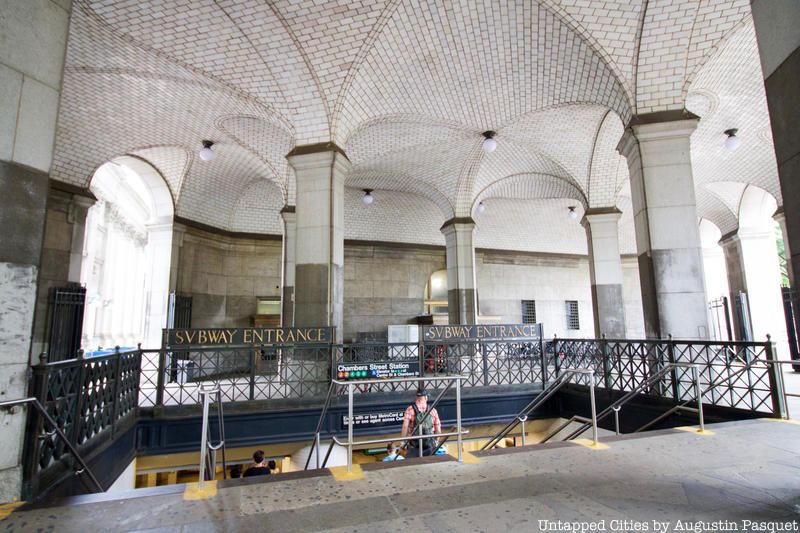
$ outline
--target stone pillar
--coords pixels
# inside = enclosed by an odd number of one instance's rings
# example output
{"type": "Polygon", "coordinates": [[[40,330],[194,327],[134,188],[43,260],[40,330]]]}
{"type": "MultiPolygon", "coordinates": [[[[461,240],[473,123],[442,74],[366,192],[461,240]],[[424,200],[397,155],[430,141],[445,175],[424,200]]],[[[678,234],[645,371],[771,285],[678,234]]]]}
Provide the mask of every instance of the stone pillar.
{"type": "MultiPolygon", "coordinates": [[[[763,342],[769,333],[782,350],[785,343],[786,336],[780,287],[780,278],[774,233],[768,227],[760,231],[740,229],[737,233],[724,236],[720,241],[725,257],[729,283],[731,306],[735,305],[734,296],[741,291],[747,295],[752,334],[752,341],[763,342]]],[[[743,340],[744,336],[734,311],[734,328],[738,339],[743,340]]]]}
{"type": "Polygon", "coordinates": [[[733,331],[736,340],[752,340],[752,327],[745,331],[736,310],[736,299],[740,292],[747,294],[747,286],[745,276],[745,267],[743,263],[743,254],[741,244],[738,235],[735,233],[724,237],[718,242],[722,248],[724,256],[728,282],[729,294],[729,301],[733,331]]]}
{"type": "Polygon", "coordinates": [[[167,325],[168,308],[171,279],[171,255],[173,251],[173,225],[170,221],[165,223],[155,224],[147,226],[148,240],[146,248],[147,265],[143,268],[148,269],[149,289],[147,296],[149,300],[143,307],[142,311],[145,315],[145,320],[143,348],[159,348],[162,343],[162,331],[167,325]]]}
{"type": "Polygon", "coordinates": [[[797,287],[796,273],[800,273],[800,137],[797,133],[797,128],[800,123],[800,73],[800,2],[792,0],[750,0],[762,68],[781,188],[783,209],[786,214],[785,222],[786,230],[784,241],[787,251],[787,261],[790,265],[790,282],[793,287],[797,287]]]}
{"type": "Polygon", "coordinates": [[[441,229],[446,241],[446,254],[448,289],[448,307],[449,323],[454,324],[475,324],[477,319],[476,279],[475,270],[475,257],[473,239],[475,224],[474,220],[470,218],[454,218],[445,222],[441,229]]]}
{"type": "Polygon", "coordinates": [[[778,211],[773,217],[773,218],[780,226],[784,247],[784,251],[787,265],[787,274],[790,281],[794,279],[793,267],[791,257],[792,257],[789,242],[789,238],[787,229],[785,213],[783,207],[780,207],[778,211]]]}
{"type": "MultiPolygon", "coordinates": [[[[11,1],[0,1],[0,33],[3,43],[0,47],[0,224],[3,234],[0,244],[0,299],[3,303],[0,319],[0,396],[6,399],[23,398],[27,392],[27,371],[30,359],[31,339],[41,258],[49,174],[51,164],[70,13],[70,1],[56,2],[47,0],[11,1]]],[[[0,418],[0,501],[10,501],[21,496],[21,452],[24,434],[25,411],[21,410],[14,414],[2,412],[0,418]]]]}
{"type": "Polygon", "coordinates": [[[343,333],[344,233],[343,199],[345,178],[350,168],[350,163],[343,151],[333,143],[295,147],[286,157],[295,171],[297,185],[296,200],[295,295],[294,324],[298,326],[336,326],[336,342],[341,342],[343,333]]]}
{"type": "Polygon", "coordinates": [[[73,195],[68,214],[68,220],[72,225],[72,234],[68,277],[68,281],[78,283],[80,283],[86,232],[86,222],[88,211],[95,203],[94,199],[85,196],[73,195]]]}
{"type": "Polygon", "coordinates": [[[281,325],[286,327],[294,325],[294,302],[295,268],[296,239],[297,221],[295,206],[286,205],[281,211],[283,230],[282,253],[282,280],[281,303],[281,325]]]}
{"type": "Polygon", "coordinates": [[[588,209],[581,223],[586,230],[588,243],[590,272],[594,315],[595,337],[605,334],[609,338],[626,338],[623,287],[623,274],[619,250],[618,223],[621,213],[617,208],[609,209],[588,209]]]}
{"type": "Polygon", "coordinates": [[[702,252],[697,223],[695,196],[690,157],[690,136],[697,124],[698,118],[685,112],[662,112],[635,118],[618,145],[618,151],[626,157],[629,167],[646,331],[647,337],[664,337],[669,334],[682,339],[708,339],[707,306],[703,273],[702,252]]]}

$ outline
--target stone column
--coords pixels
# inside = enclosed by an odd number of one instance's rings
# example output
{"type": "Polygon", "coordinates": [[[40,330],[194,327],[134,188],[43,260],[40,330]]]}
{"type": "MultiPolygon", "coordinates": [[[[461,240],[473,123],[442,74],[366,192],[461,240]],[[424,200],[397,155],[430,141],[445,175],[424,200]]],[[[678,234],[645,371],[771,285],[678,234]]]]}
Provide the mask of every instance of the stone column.
{"type": "Polygon", "coordinates": [[[617,208],[609,209],[589,209],[581,222],[587,234],[595,329],[595,337],[605,334],[609,338],[626,338],[623,287],[623,274],[619,250],[618,223],[621,213],[617,208]]]}
{"type": "Polygon", "coordinates": [[[85,241],[86,227],[86,222],[88,211],[95,203],[94,199],[85,196],[73,195],[68,214],[68,220],[72,225],[72,232],[69,267],[68,281],[78,283],[80,282],[85,241]]]}
{"type": "MultiPolygon", "coordinates": [[[[41,258],[49,173],[51,164],[70,13],[70,1],[29,0],[24,2],[4,1],[0,4],[0,34],[4,43],[0,48],[0,225],[3,229],[0,251],[0,298],[4,303],[0,316],[0,394],[5,400],[25,397],[27,384],[26,372],[30,361],[31,335],[41,258]]],[[[10,501],[21,496],[21,457],[25,416],[23,409],[15,414],[0,412],[0,501],[10,501]]]]}
{"type": "Polygon", "coordinates": [[[707,306],[703,273],[702,252],[697,223],[695,195],[690,156],[690,136],[697,124],[698,118],[686,112],[663,112],[634,118],[618,146],[618,151],[626,157],[629,167],[646,331],[647,337],[664,337],[671,333],[675,338],[696,339],[708,339],[707,306]]]}
{"type": "Polygon", "coordinates": [[[789,242],[788,230],[787,229],[785,213],[783,207],[780,207],[778,211],[772,218],[779,224],[781,231],[787,267],[787,274],[790,281],[794,279],[793,267],[791,258],[792,258],[789,242]]]}
{"type": "Polygon", "coordinates": [[[295,293],[294,324],[298,326],[336,326],[336,340],[340,343],[343,335],[344,229],[343,205],[345,177],[350,168],[350,163],[343,151],[332,143],[296,147],[286,157],[295,171],[297,185],[296,200],[295,293]]]}
{"type": "Polygon", "coordinates": [[[800,84],[800,2],[789,0],[751,0],[751,7],[759,50],[770,118],[784,210],[786,231],[784,241],[787,251],[787,261],[790,265],[790,282],[793,287],[797,287],[797,281],[794,275],[800,273],[800,136],[796,133],[800,120],[800,92],[797,88],[800,84]]]}
{"type": "Polygon", "coordinates": [[[446,254],[448,289],[448,307],[449,323],[454,324],[475,324],[477,319],[476,279],[475,270],[475,257],[473,241],[475,223],[473,219],[468,218],[454,218],[445,222],[441,229],[446,241],[446,254]]]}
{"type": "Polygon", "coordinates": [[[286,326],[292,326],[294,323],[294,302],[295,268],[296,239],[297,223],[296,211],[295,206],[285,205],[281,212],[283,230],[282,253],[282,280],[281,303],[281,325],[286,326]]]}
{"type": "MultiPolygon", "coordinates": [[[[763,342],[769,333],[782,350],[786,337],[785,326],[780,288],[780,278],[774,234],[768,227],[760,231],[740,229],[738,232],[724,236],[720,241],[725,257],[729,283],[731,306],[735,305],[734,296],[741,291],[747,294],[752,336],[752,341],[763,342]]],[[[744,340],[745,336],[734,311],[734,327],[737,339],[744,340]]]]}
{"type": "Polygon", "coordinates": [[[170,221],[147,226],[148,238],[148,243],[146,247],[147,264],[144,269],[149,270],[149,290],[147,303],[143,306],[142,311],[145,315],[145,326],[143,348],[159,348],[162,343],[162,331],[167,325],[168,308],[171,279],[171,255],[173,251],[173,238],[174,230],[173,225],[170,221]]]}

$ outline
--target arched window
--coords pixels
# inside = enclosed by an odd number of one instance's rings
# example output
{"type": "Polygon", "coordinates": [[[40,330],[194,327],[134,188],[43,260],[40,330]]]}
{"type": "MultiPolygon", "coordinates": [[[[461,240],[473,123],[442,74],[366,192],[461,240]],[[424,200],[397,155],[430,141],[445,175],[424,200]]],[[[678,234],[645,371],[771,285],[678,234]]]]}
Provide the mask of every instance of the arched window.
{"type": "Polygon", "coordinates": [[[425,299],[425,313],[433,315],[442,314],[447,315],[448,311],[448,294],[447,271],[443,269],[433,273],[426,284],[424,295],[425,299]]]}
{"type": "Polygon", "coordinates": [[[86,351],[117,346],[133,347],[140,342],[148,347],[158,346],[160,339],[160,331],[165,325],[172,236],[172,205],[166,185],[155,169],[140,160],[126,157],[102,165],[93,176],[90,188],[97,199],[96,204],[88,211],[81,274],[81,282],[86,286],[87,292],[82,343],[86,351]]]}

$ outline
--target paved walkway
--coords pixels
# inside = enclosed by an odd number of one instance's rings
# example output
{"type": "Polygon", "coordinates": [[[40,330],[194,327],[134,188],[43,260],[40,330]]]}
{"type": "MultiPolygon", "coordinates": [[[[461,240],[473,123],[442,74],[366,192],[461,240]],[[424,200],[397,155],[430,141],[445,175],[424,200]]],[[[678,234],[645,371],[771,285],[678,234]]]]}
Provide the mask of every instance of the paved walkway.
{"type": "Polygon", "coordinates": [[[465,532],[472,531],[554,531],[572,521],[593,523],[607,531],[633,531],[645,526],[647,531],[677,530],[677,521],[706,522],[705,531],[722,521],[792,522],[800,530],[800,424],[795,422],[749,421],[712,426],[710,435],[674,430],[638,436],[607,439],[608,449],[597,450],[570,443],[478,454],[479,463],[460,464],[447,457],[444,461],[408,460],[402,463],[368,465],[360,480],[340,481],[327,471],[278,475],[263,479],[221,482],[214,497],[187,502],[183,485],[136,491],[137,497],[119,499],[104,495],[75,498],[66,506],[15,511],[0,524],[0,531],[73,531],[77,532],[145,530],[163,532],[249,531],[465,532]]]}

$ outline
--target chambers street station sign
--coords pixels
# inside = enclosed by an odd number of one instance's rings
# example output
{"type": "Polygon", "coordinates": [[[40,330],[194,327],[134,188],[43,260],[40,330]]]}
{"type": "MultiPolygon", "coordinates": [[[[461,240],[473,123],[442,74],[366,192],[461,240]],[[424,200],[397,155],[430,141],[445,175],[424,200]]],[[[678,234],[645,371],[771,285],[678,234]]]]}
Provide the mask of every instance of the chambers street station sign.
{"type": "Polygon", "coordinates": [[[191,329],[187,328],[171,329],[165,329],[163,334],[164,345],[171,348],[185,346],[238,346],[276,344],[329,343],[333,340],[333,328],[327,327],[297,327],[293,328],[207,328],[191,329]]]}

